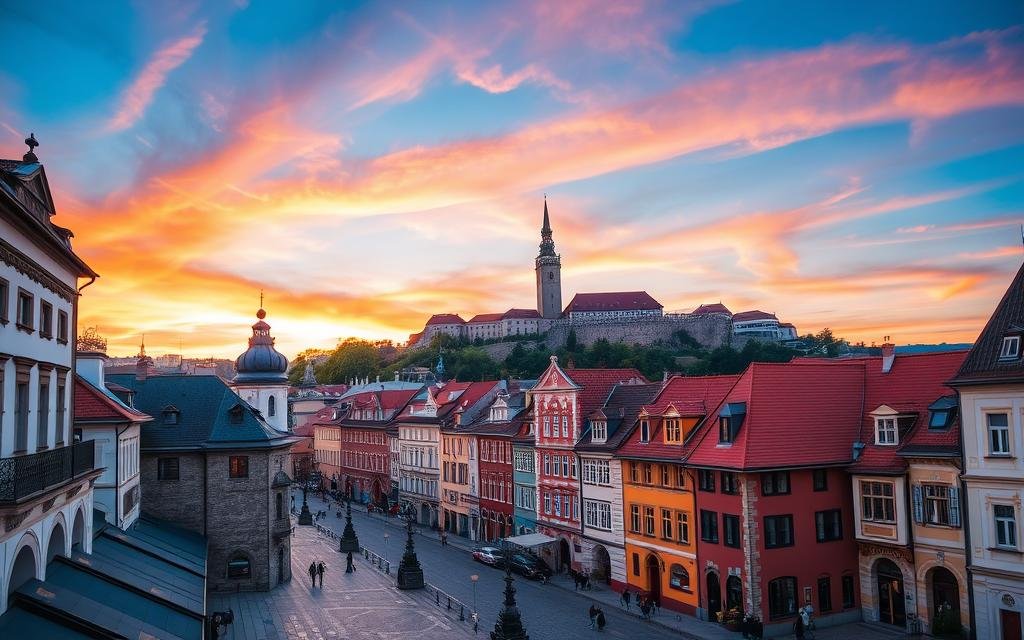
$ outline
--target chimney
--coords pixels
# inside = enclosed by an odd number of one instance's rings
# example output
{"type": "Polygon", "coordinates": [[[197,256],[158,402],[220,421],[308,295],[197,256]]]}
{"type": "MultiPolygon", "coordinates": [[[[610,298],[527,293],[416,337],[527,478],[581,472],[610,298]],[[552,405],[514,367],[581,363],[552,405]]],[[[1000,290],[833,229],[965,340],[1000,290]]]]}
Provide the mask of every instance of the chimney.
{"type": "Polygon", "coordinates": [[[885,336],[883,344],[881,345],[882,359],[882,373],[889,373],[893,365],[895,357],[895,345],[890,340],[890,336],[885,336]]]}
{"type": "Polygon", "coordinates": [[[103,389],[105,385],[104,366],[108,358],[104,353],[96,351],[81,351],[76,354],[76,374],[98,388],[103,389]]]}
{"type": "Polygon", "coordinates": [[[394,375],[394,381],[398,382],[399,380],[399,371],[396,371],[394,375]]]}
{"type": "Polygon", "coordinates": [[[377,375],[376,378],[376,383],[380,383],[380,375],[377,375]]]}

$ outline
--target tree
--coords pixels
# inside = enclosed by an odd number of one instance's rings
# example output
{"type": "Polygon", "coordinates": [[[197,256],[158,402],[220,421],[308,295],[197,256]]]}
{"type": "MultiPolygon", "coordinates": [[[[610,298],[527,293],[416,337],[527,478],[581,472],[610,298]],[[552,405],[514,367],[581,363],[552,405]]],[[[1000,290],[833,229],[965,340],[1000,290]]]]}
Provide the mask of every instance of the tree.
{"type": "Polygon", "coordinates": [[[77,338],[77,351],[90,351],[106,353],[108,341],[98,333],[98,327],[89,327],[77,338]]]}
{"type": "Polygon", "coordinates": [[[380,368],[378,349],[371,343],[364,340],[349,338],[344,341],[316,368],[315,372],[319,381],[325,384],[341,384],[346,383],[353,378],[367,377],[376,375],[380,368]]]}
{"type": "Polygon", "coordinates": [[[494,379],[499,377],[500,373],[497,363],[482,349],[478,347],[466,347],[446,355],[446,370],[449,377],[454,380],[467,381],[479,381],[487,379],[494,379]]]}
{"type": "Polygon", "coordinates": [[[570,328],[569,332],[568,332],[565,344],[565,350],[568,352],[573,353],[578,350],[578,340],[575,328],[570,328]]]}

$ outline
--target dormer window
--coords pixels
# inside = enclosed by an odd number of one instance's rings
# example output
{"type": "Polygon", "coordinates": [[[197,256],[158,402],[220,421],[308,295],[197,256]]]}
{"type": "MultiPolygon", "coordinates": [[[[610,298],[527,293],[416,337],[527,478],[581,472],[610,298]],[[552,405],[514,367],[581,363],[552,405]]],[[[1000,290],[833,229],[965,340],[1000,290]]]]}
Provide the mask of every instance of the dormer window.
{"type": "Polygon", "coordinates": [[[1000,360],[1010,360],[1017,359],[1020,354],[1020,336],[1015,335],[1013,336],[1004,336],[1000,354],[1000,360]]]}
{"type": "Polygon", "coordinates": [[[678,418],[669,418],[665,420],[665,443],[682,443],[682,432],[680,422],[678,418]]]}
{"type": "Polygon", "coordinates": [[[592,442],[602,443],[606,441],[607,437],[607,422],[602,420],[597,420],[592,423],[592,442]]]}
{"type": "Polygon", "coordinates": [[[242,423],[244,410],[240,405],[236,404],[229,411],[229,419],[232,424],[238,424],[242,423]]]}
{"type": "Polygon", "coordinates": [[[719,443],[732,443],[733,441],[730,418],[728,417],[719,417],[719,443]]]}
{"type": "Polygon", "coordinates": [[[898,445],[898,440],[896,417],[877,417],[875,420],[875,444],[880,445],[898,445]]]}
{"type": "Polygon", "coordinates": [[[168,405],[162,412],[162,418],[163,424],[172,425],[178,424],[180,411],[172,405],[168,405]]]}
{"type": "Polygon", "coordinates": [[[650,426],[649,421],[645,419],[640,421],[640,438],[641,442],[650,442],[650,426]]]}
{"type": "Polygon", "coordinates": [[[723,408],[719,414],[719,444],[730,444],[734,442],[742,424],[746,413],[746,403],[729,403],[723,408]]]}

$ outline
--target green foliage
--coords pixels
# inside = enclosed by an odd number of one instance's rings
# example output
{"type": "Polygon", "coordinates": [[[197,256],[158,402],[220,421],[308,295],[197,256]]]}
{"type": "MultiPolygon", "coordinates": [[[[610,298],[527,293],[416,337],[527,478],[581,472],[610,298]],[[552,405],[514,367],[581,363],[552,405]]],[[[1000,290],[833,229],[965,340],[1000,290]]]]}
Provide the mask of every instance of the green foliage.
{"type": "Polygon", "coordinates": [[[381,358],[378,352],[378,348],[368,341],[350,338],[340,344],[315,370],[318,381],[324,384],[340,384],[348,382],[352,378],[358,378],[376,375],[381,368],[381,358]]]}
{"type": "Polygon", "coordinates": [[[566,340],[565,346],[565,350],[572,353],[576,352],[578,349],[578,338],[574,328],[570,328],[566,340]]]}
{"type": "Polygon", "coordinates": [[[808,347],[808,352],[812,354],[825,356],[830,358],[836,357],[846,350],[847,346],[845,341],[835,337],[830,328],[824,328],[816,334],[808,334],[800,338],[808,347]]]}

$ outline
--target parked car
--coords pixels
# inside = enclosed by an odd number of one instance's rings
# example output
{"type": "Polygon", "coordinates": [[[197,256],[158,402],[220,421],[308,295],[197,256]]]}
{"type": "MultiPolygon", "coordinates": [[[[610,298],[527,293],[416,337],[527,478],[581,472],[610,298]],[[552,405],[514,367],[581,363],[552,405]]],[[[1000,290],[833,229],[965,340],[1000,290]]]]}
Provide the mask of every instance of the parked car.
{"type": "Polygon", "coordinates": [[[512,570],[528,578],[550,577],[552,572],[545,562],[536,556],[521,553],[512,555],[511,564],[512,570]]]}
{"type": "Polygon", "coordinates": [[[496,567],[504,567],[504,558],[503,553],[500,549],[493,547],[478,547],[473,550],[472,555],[473,559],[484,564],[496,567]]]}

